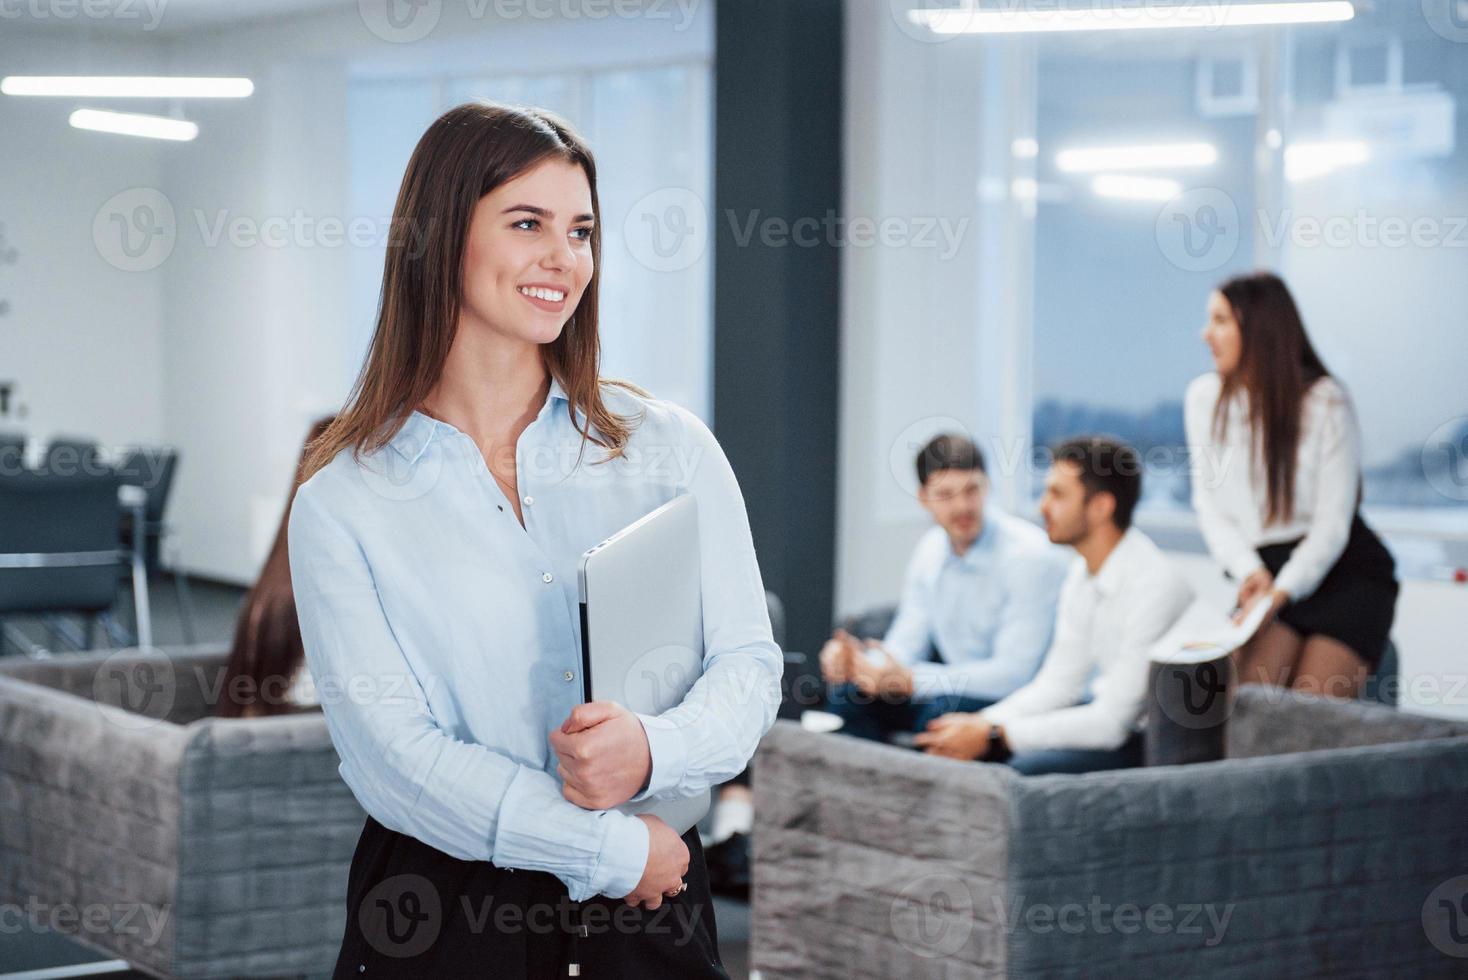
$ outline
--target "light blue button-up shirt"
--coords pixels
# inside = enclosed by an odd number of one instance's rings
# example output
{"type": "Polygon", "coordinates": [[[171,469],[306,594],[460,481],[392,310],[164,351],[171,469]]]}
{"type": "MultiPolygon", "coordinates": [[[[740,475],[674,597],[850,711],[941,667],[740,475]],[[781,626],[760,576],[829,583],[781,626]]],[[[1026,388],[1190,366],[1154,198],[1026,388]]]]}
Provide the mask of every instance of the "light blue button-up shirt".
{"type": "Polygon", "coordinates": [[[914,694],[922,698],[954,693],[995,702],[1008,695],[1034,677],[1050,643],[1059,596],[1072,556],[1051,543],[1039,528],[990,506],[985,509],[980,535],[962,556],[955,554],[946,530],[936,525],[923,535],[910,560],[898,611],[884,641],[897,657],[914,669],[914,694]],[[931,642],[945,660],[936,664],[923,659],[931,642]]]}
{"type": "Polygon", "coordinates": [[[773,638],[743,499],[727,459],[704,423],[682,407],[604,384],[604,400],[616,414],[641,418],[621,458],[600,464],[609,454],[573,429],[564,390],[553,378],[545,404],[515,446],[523,528],[470,436],[415,410],[387,446],[356,461],[346,449],[299,488],[287,531],[293,587],[307,659],[346,783],[376,821],[455,857],[557,874],[573,899],[627,895],[645,871],[650,837],[642,820],[615,810],[591,811],[566,801],[548,735],[563,723],[582,695],[577,572],[580,554],[677,495],[693,493],[698,500],[705,652],[703,674],[681,704],[657,716],[640,715],[653,757],[650,783],[636,799],[691,796],[740,772],[775,719],[783,658],[773,638]]]}

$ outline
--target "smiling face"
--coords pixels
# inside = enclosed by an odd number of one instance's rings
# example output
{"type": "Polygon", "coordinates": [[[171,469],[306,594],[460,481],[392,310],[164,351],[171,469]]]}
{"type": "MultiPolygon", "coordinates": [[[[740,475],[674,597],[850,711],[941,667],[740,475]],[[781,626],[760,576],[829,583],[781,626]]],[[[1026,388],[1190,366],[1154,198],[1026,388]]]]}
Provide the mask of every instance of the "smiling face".
{"type": "Polygon", "coordinates": [[[574,312],[595,270],[592,246],[593,210],[589,182],[581,166],[551,157],[496,188],[479,200],[473,211],[464,254],[460,329],[484,330],[513,341],[541,345],[554,341],[574,312]]]}
{"type": "Polygon", "coordinates": [[[1242,334],[1234,309],[1226,297],[1221,292],[1214,290],[1209,297],[1207,322],[1202,332],[1202,338],[1209,347],[1213,357],[1216,369],[1220,376],[1227,377],[1237,370],[1241,360],[1242,334]]]}

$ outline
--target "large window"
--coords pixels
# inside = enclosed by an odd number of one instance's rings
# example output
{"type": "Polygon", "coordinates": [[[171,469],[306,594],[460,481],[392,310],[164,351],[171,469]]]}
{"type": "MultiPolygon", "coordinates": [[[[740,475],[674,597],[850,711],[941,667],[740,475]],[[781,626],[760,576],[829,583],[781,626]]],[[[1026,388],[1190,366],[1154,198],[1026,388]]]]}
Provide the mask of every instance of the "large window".
{"type": "Polygon", "coordinates": [[[1010,192],[1033,200],[1033,440],[1037,447],[1076,431],[1110,431],[1154,451],[1143,511],[1163,525],[1186,513],[1189,484],[1182,448],[1182,394],[1189,380],[1212,366],[1199,336],[1209,290],[1228,275],[1262,266],[1278,270],[1292,287],[1321,356],[1352,393],[1364,432],[1366,513],[1391,536],[1410,573],[1446,559],[1431,543],[1468,539],[1468,338],[1463,311],[1468,303],[1468,150],[1462,137],[1468,86],[1468,28],[1416,3],[1359,5],[1351,23],[1250,32],[1176,31],[1046,37],[1035,41],[1034,132],[1016,132],[1011,152],[1033,171],[1010,192]]]}
{"type": "MultiPolygon", "coordinates": [[[[548,108],[568,118],[590,143],[598,162],[598,187],[603,224],[600,311],[604,375],[632,380],[661,397],[680,403],[711,422],[711,253],[683,248],[671,263],[650,249],[648,220],[676,225],[678,215],[665,213],[685,205],[701,214],[711,197],[711,144],[710,64],[698,62],[536,75],[355,79],[350,92],[350,116],[353,212],[388,220],[411,149],[427,125],[446,108],[477,98],[548,108]]],[[[353,320],[360,330],[361,346],[351,354],[359,361],[375,319],[385,247],[354,249],[352,259],[353,320]]]]}

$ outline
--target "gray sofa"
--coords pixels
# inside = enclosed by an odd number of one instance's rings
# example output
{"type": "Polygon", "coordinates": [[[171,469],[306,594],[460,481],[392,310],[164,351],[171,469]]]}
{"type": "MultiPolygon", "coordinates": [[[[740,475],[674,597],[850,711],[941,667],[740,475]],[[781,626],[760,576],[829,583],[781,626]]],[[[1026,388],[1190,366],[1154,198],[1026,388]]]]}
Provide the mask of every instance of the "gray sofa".
{"type": "Polygon", "coordinates": [[[1468,727],[1377,707],[1244,687],[1229,724],[1227,760],[1202,764],[1071,776],[1022,777],[1002,765],[957,762],[837,734],[813,734],[782,720],[760,745],[756,764],[751,966],[765,978],[915,978],[1204,976],[1433,977],[1468,976],[1468,925],[1449,905],[1468,911],[1468,727]]]}
{"type": "Polygon", "coordinates": [[[331,970],[344,931],[346,874],[365,815],[337,773],[338,761],[319,711],[268,719],[228,720],[209,717],[224,672],[225,649],[190,648],[149,655],[126,651],[0,662],[0,903],[78,910],[75,918],[54,920],[77,939],[159,977],[293,976],[331,970]]]}

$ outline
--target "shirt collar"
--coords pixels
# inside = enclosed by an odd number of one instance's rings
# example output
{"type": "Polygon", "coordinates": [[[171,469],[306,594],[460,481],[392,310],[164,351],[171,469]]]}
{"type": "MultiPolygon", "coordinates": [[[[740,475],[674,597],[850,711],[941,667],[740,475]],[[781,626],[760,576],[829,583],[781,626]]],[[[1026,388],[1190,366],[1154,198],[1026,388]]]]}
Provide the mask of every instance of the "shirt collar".
{"type": "Polygon", "coordinates": [[[1137,539],[1138,533],[1135,528],[1129,528],[1119,540],[1098,571],[1092,578],[1093,585],[1100,594],[1111,594],[1118,587],[1130,560],[1129,556],[1137,539]]]}
{"type": "MultiPolygon", "coordinates": [[[[431,443],[437,438],[443,438],[459,431],[452,425],[435,419],[417,410],[412,410],[396,433],[389,441],[389,445],[411,465],[416,462],[431,443]]],[[[559,381],[552,374],[546,399],[536,419],[543,417],[549,408],[558,401],[569,401],[568,397],[559,381]]]]}
{"type": "Polygon", "coordinates": [[[959,555],[953,551],[951,540],[946,540],[945,560],[959,563],[971,569],[980,569],[989,560],[996,545],[999,532],[996,526],[997,511],[991,507],[986,507],[982,516],[979,535],[963,554],[959,555]]]}

